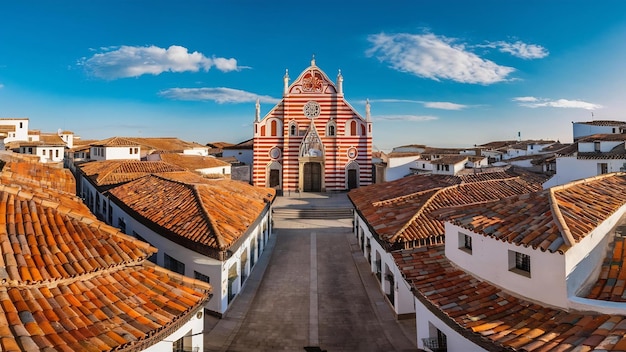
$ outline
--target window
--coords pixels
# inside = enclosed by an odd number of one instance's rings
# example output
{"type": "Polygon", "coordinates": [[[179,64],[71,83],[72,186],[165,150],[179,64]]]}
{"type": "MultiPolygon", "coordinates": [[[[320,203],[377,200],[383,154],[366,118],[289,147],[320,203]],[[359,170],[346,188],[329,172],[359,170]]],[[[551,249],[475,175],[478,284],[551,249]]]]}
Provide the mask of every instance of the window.
{"type": "Polygon", "coordinates": [[[122,232],[126,233],[126,226],[124,218],[118,218],[118,226],[122,232]]]}
{"type": "Polygon", "coordinates": [[[350,126],[350,134],[351,136],[355,136],[357,134],[356,129],[357,125],[355,121],[351,121],[350,126]]]}
{"type": "Polygon", "coordinates": [[[59,149],[55,150],[55,157],[58,158],[59,156],[59,150],[57,150],[59,149]]]}
{"type": "Polygon", "coordinates": [[[129,148],[129,154],[133,154],[133,148],[129,148]]]}
{"type": "Polygon", "coordinates": [[[167,254],[165,252],[164,257],[164,266],[165,268],[180,274],[184,276],[185,270],[185,264],[171,257],[167,254]]]}
{"type": "Polygon", "coordinates": [[[134,154],[138,154],[138,148],[134,148],[134,154]]]}
{"type": "Polygon", "coordinates": [[[467,253],[471,254],[472,252],[472,237],[469,235],[459,232],[458,235],[458,248],[467,253]]]}
{"type": "Polygon", "coordinates": [[[19,126],[20,129],[23,128],[23,123],[21,122],[20,121],[19,126]]]}
{"type": "Polygon", "coordinates": [[[198,280],[203,281],[207,283],[210,283],[210,277],[201,273],[194,271],[194,278],[198,280]]]}
{"type": "Polygon", "coordinates": [[[531,269],[530,256],[526,254],[515,251],[509,251],[509,270],[518,274],[525,276],[530,277],[531,269]]]}
{"type": "Polygon", "coordinates": [[[297,134],[297,128],[295,123],[292,123],[290,126],[290,128],[289,132],[290,136],[296,136],[297,134]]]}
{"type": "Polygon", "coordinates": [[[601,146],[599,141],[595,141],[597,142],[594,142],[594,151],[596,152],[600,152],[601,150],[601,146]]]}
{"type": "Polygon", "coordinates": [[[277,136],[277,124],[275,120],[272,120],[270,124],[271,132],[270,136],[277,136]]]}
{"type": "Polygon", "coordinates": [[[608,172],[608,164],[606,163],[598,163],[598,174],[607,174],[608,172]]]}

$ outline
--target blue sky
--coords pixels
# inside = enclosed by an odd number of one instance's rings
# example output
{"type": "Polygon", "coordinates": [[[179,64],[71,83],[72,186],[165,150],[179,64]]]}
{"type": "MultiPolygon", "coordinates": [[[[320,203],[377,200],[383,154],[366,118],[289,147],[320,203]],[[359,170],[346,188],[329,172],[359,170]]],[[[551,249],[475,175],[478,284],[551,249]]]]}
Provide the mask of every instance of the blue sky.
{"type": "Polygon", "coordinates": [[[71,131],[85,139],[99,139],[114,136],[172,136],[204,144],[215,141],[239,142],[251,138],[256,98],[260,99],[263,116],[281,97],[285,69],[293,80],[308,66],[314,54],[317,64],[333,81],[342,70],[345,97],[363,116],[366,98],[371,101],[375,148],[388,151],[395,146],[410,144],[461,147],[497,140],[515,139],[520,131],[522,139],[558,139],[566,143],[572,140],[572,121],[607,120],[626,120],[626,1],[325,1],[182,1],[24,1],[1,2],[0,15],[0,117],[29,117],[31,128],[51,132],[60,128],[71,131]]]}

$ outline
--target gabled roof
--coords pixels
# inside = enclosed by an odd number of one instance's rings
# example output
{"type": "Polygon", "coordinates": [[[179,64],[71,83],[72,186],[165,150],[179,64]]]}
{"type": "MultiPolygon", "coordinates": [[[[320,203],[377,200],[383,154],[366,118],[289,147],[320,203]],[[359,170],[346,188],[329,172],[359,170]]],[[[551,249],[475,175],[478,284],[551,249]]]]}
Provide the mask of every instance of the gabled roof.
{"type": "Polygon", "coordinates": [[[120,137],[112,137],[107,139],[91,143],[90,145],[92,146],[101,147],[139,147],[139,143],[136,142],[126,138],[120,137]]]}
{"type": "Polygon", "coordinates": [[[60,136],[56,134],[39,134],[39,141],[19,141],[19,146],[65,146],[66,144],[60,136]]]}
{"type": "Polygon", "coordinates": [[[445,209],[439,212],[439,218],[472,231],[501,241],[547,251],[563,253],[582,239],[626,203],[626,174],[610,174],[573,182],[538,192],[509,197],[496,202],[458,207],[453,209],[445,209]]]}
{"type": "Polygon", "coordinates": [[[573,311],[566,311],[543,306],[520,298],[477,278],[454,265],[445,256],[443,245],[430,248],[421,248],[391,253],[403,276],[410,285],[417,299],[436,316],[461,335],[489,351],[584,351],[599,350],[626,351],[626,317],[617,315],[596,315],[573,311]]]}
{"type": "Polygon", "coordinates": [[[626,134],[596,134],[592,135],[583,137],[578,140],[578,143],[591,143],[597,141],[610,141],[625,142],[626,140],[626,134]]]}
{"type": "Polygon", "coordinates": [[[227,162],[223,161],[211,156],[187,155],[175,153],[162,153],[158,155],[162,161],[188,170],[192,171],[210,168],[231,166],[231,164],[227,162]]]}
{"type": "Polygon", "coordinates": [[[466,155],[445,155],[441,157],[436,159],[431,160],[431,163],[434,164],[448,165],[452,165],[467,161],[470,158],[466,155]]]}
{"type": "Polygon", "coordinates": [[[106,160],[104,161],[94,161],[85,163],[78,165],[79,169],[85,177],[89,178],[96,186],[108,186],[128,182],[142,177],[148,174],[157,173],[164,173],[185,171],[185,169],[175,165],[160,161],[115,160],[106,160]]]}
{"type": "Polygon", "coordinates": [[[270,188],[254,187],[244,182],[228,180],[209,180],[189,172],[182,172],[166,176],[149,175],[117,187],[110,190],[110,198],[132,214],[134,218],[141,219],[148,226],[171,240],[198,252],[220,259],[219,253],[226,250],[245,234],[275,197],[275,190],[270,188]]]}
{"type": "Polygon", "coordinates": [[[253,139],[249,139],[249,140],[244,141],[234,145],[224,146],[221,148],[225,150],[238,149],[253,149],[253,139]]]}
{"type": "Polygon", "coordinates": [[[39,198],[40,189],[31,190],[28,186],[38,184],[37,180],[26,182],[31,170],[10,165],[13,176],[20,174],[18,178],[2,176],[1,183],[16,179],[22,183],[22,188],[0,185],[0,295],[0,348],[4,351],[42,351],[46,350],[89,351],[131,351],[142,350],[158,342],[175,331],[208,301],[211,290],[210,285],[180,275],[154,265],[145,259],[157,250],[146,243],[133,238],[81,211],[81,207],[66,207],[59,199],[63,192],[55,191],[51,197],[39,198]]]}
{"type": "Polygon", "coordinates": [[[504,172],[482,173],[461,176],[421,175],[409,176],[395,181],[363,187],[351,191],[347,194],[357,210],[380,239],[391,247],[397,246],[401,243],[405,243],[443,236],[444,232],[443,221],[433,217],[432,212],[440,208],[488,202],[518,194],[528,193],[542,189],[541,184],[533,179],[527,179],[508,170],[504,172]]]}
{"type": "Polygon", "coordinates": [[[168,152],[172,153],[176,152],[181,153],[185,150],[198,149],[207,149],[208,147],[197,143],[184,141],[174,137],[126,137],[126,139],[140,145],[143,151],[148,153],[155,152],[168,152]]]}

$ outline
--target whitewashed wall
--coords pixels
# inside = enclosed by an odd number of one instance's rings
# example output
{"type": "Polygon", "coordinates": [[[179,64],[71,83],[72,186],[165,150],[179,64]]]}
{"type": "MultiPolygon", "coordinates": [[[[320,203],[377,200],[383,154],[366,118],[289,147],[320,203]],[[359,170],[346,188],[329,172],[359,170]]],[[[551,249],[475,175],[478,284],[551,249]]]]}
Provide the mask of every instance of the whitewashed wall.
{"type": "Polygon", "coordinates": [[[191,319],[176,331],[159,342],[143,350],[145,352],[152,352],[173,351],[173,343],[182,338],[186,339],[193,351],[204,351],[203,345],[204,339],[203,333],[204,325],[204,314],[203,309],[201,309],[192,315],[191,319]],[[198,318],[198,312],[200,313],[200,318],[198,318]]]}
{"type": "Polygon", "coordinates": [[[415,162],[421,157],[418,155],[412,155],[414,156],[398,157],[392,157],[388,158],[387,166],[385,172],[386,177],[385,181],[391,181],[399,179],[411,173],[411,168],[415,166],[415,162]]]}
{"type": "Polygon", "coordinates": [[[212,174],[230,175],[231,173],[231,165],[229,164],[227,165],[222,166],[207,168],[200,169],[194,170],[198,172],[205,175],[212,174]]]}
{"type": "Polygon", "coordinates": [[[557,253],[543,252],[539,250],[535,250],[530,247],[518,246],[487,237],[446,222],[445,227],[446,238],[445,243],[445,253],[447,258],[456,265],[475,276],[532,300],[567,309],[568,303],[565,276],[565,257],[557,253]],[[509,250],[529,255],[531,264],[530,277],[518,274],[509,270],[509,250]],[[459,248],[463,246],[459,242],[459,233],[467,234],[472,237],[472,253],[470,254],[459,248]],[[547,291],[545,287],[551,287],[547,291]]]}
{"type": "MultiPolygon", "coordinates": [[[[600,147],[599,151],[604,153],[609,152],[614,148],[621,144],[624,144],[624,141],[599,141],[600,147]]],[[[594,140],[589,142],[578,142],[578,152],[595,152],[595,144],[594,140]]]]}
{"type": "Polygon", "coordinates": [[[125,232],[130,235],[137,234],[159,250],[157,254],[157,265],[164,266],[164,253],[185,265],[185,276],[194,278],[194,270],[209,277],[210,283],[213,287],[213,296],[207,305],[207,309],[223,314],[228,308],[228,281],[229,269],[235,265],[239,279],[235,283],[233,291],[238,294],[242,288],[241,277],[243,272],[249,278],[251,260],[250,243],[255,240],[256,251],[255,266],[258,261],[259,254],[263,252],[269,235],[269,212],[265,213],[257,226],[251,231],[249,236],[241,241],[239,246],[227,260],[223,262],[196,252],[171,241],[148,228],[118,207],[115,203],[111,202],[113,222],[112,226],[122,227],[119,220],[123,219],[125,226],[125,232]],[[241,267],[240,259],[244,251],[248,254],[245,268],[241,267]],[[268,230],[264,234],[262,230],[264,224],[268,230]],[[260,246],[256,244],[262,238],[260,246]]]}
{"type": "Polygon", "coordinates": [[[29,141],[28,135],[29,121],[27,118],[21,119],[2,119],[1,122],[2,125],[11,125],[15,126],[15,132],[9,132],[4,140],[4,144],[5,143],[16,141],[29,141]]]}
{"type": "Polygon", "coordinates": [[[608,173],[619,172],[626,162],[626,159],[578,159],[572,156],[573,157],[558,157],[556,160],[556,169],[557,173],[551,178],[543,184],[543,188],[546,189],[551,187],[568,183],[572,181],[599,175],[598,168],[598,164],[603,163],[607,163],[608,173]]]}
{"type": "Polygon", "coordinates": [[[251,149],[224,149],[222,153],[223,158],[230,157],[234,157],[239,161],[246,164],[247,165],[252,165],[253,163],[253,150],[251,149]]]}
{"type": "MultiPolygon", "coordinates": [[[[365,248],[368,239],[371,246],[370,259],[370,270],[374,275],[376,272],[376,261],[379,257],[381,261],[381,279],[379,282],[379,287],[383,293],[390,288],[383,286],[386,284],[385,277],[388,274],[393,275],[394,281],[393,289],[394,291],[394,302],[390,302],[397,315],[409,315],[415,313],[415,309],[413,305],[414,296],[408,284],[403,278],[391,254],[385,251],[382,247],[373,237],[365,221],[355,212],[355,235],[359,244],[359,249],[363,240],[363,248],[365,248]]],[[[362,253],[367,260],[367,252],[362,253]]]]}
{"type": "Polygon", "coordinates": [[[573,136],[574,140],[582,137],[589,136],[595,134],[606,134],[619,133],[619,129],[618,126],[599,126],[587,124],[579,123],[574,122],[573,125],[573,136]]]}
{"type": "Polygon", "coordinates": [[[438,336],[433,332],[431,332],[431,325],[446,335],[447,345],[447,351],[452,352],[484,352],[486,350],[478,346],[458,333],[443,322],[433,314],[415,297],[416,325],[417,348],[424,349],[423,338],[434,337],[438,336]]]}
{"type": "Polygon", "coordinates": [[[96,146],[90,148],[90,156],[91,160],[101,161],[102,160],[140,160],[141,156],[141,149],[137,146],[132,147],[128,146],[120,147],[94,147],[96,146]],[[100,155],[93,150],[96,148],[104,148],[104,155],[100,155]],[[134,153],[135,149],[137,149],[138,153],[134,153]],[[131,148],[134,151],[131,154],[131,148]]]}

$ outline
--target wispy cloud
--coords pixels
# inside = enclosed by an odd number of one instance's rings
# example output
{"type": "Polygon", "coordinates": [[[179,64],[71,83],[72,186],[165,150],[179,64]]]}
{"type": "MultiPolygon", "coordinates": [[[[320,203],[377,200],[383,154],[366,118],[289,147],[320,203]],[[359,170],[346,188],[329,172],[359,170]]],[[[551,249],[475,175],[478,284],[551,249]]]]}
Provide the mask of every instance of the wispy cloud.
{"type": "Polygon", "coordinates": [[[599,104],[592,103],[579,100],[557,99],[556,100],[550,99],[527,96],[525,97],[518,97],[511,99],[519,104],[518,105],[531,108],[547,107],[562,108],[575,108],[589,110],[594,110],[603,108],[603,106],[599,104]]]}
{"type": "Polygon", "coordinates": [[[380,116],[375,116],[373,120],[380,121],[414,121],[421,122],[426,121],[437,120],[438,118],[434,116],[424,115],[382,115],[380,116]]]}
{"type": "Polygon", "coordinates": [[[442,79],[464,83],[481,84],[487,85],[508,80],[509,75],[516,70],[512,67],[502,66],[481,57],[472,52],[467,50],[465,44],[459,42],[455,39],[429,33],[423,34],[411,34],[407,33],[391,34],[380,33],[368,37],[372,47],[366,51],[366,55],[373,56],[390,65],[393,69],[438,81],[442,79]]]}
{"type": "Polygon", "coordinates": [[[497,49],[502,52],[511,54],[512,55],[524,59],[538,59],[543,58],[549,55],[549,51],[544,47],[539,45],[533,44],[528,44],[521,41],[512,42],[499,41],[494,42],[490,42],[484,45],[478,45],[478,47],[484,47],[493,48],[497,49]]]}
{"type": "Polygon", "coordinates": [[[1,84],[0,82],[0,89],[4,88],[4,84],[1,84]]]}
{"type": "Polygon", "coordinates": [[[424,106],[428,108],[438,109],[449,110],[460,110],[464,109],[468,107],[468,105],[458,104],[450,102],[424,102],[424,106]]]}
{"type": "Polygon", "coordinates": [[[121,78],[136,77],[146,74],[158,75],[164,72],[196,72],[200,70],[208,71],[210,68],[214,67],[223,72],[236,71],[246,67],[238,66],[236,59],[232,58],[208,57],[196,51],[190,53],[187,48],[181,46],[173,45],[168,48],[162,48],[155,46],[140,47],[136,46],[128,46],[99,48],[101,52],[95,54],[89,58],[83,58],[77,63],[83,67],[92,75],[99,78],[112,80],[121,78]]]}
{"type": "Polygon", "coordinates": [[[172,88],[160,91],[159,95],[169,99],[179,100],[200,101],[214,101],[221,104],[224,103],[238,103],[255,102],[258,98],[260,102],[277,104],[280,100],[280,99],[269,96],[259,95],[241,90],[222,87],[217,87],[215,88],[172,88]]]}
{"type": "MultiPolygon", "coordinates": [[[[403,103],[422,104],[424,107],[436,109],[451,110],[461,110],[470,107],[469,105],[460,104],[449,102],[432,102],[419,100],[401,99],[371,99],[369,103],[403,103]]],[[[365,101],[361,101],[361,103],[365,103],[365,101]]]]}

